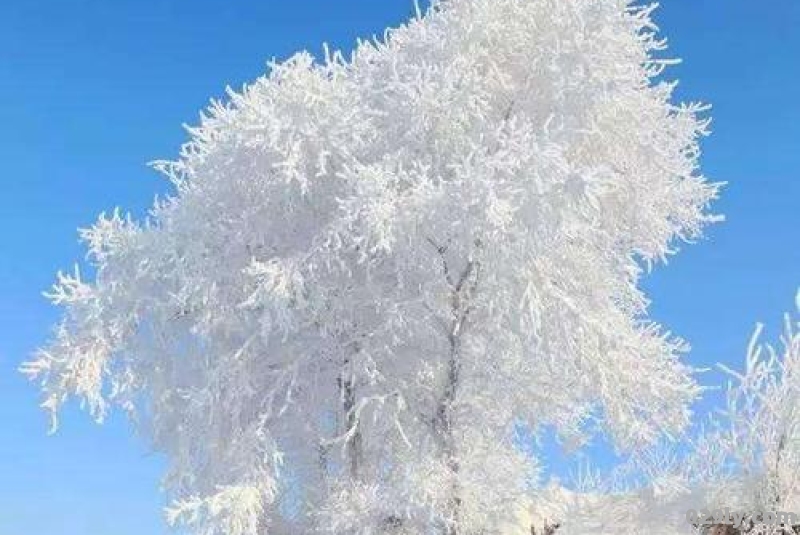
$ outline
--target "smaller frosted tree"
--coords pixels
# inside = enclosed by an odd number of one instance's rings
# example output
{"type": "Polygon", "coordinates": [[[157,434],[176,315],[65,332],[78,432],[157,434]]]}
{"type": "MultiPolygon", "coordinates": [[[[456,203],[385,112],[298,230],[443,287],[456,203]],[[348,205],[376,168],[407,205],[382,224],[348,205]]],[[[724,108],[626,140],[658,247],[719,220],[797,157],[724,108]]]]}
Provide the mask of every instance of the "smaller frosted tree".
{"type": "MultiPolygon", "coordinates": [[[[665,446],[640,452],[608,477],[595,477],[582,493],[570,493],[559,487],[554,487],[543,494],[539,507],[546,507],[551,517],[561,521],[561,535],[576,535],[587,532],[606,533],[604,526],[616,535],[648,533],[669,535],[698,532],[686,520],[688,511],[731,511],[740,516],[729,520],[730,527],[705,525],[705,532],[738,535],[783,535],[800,531],[800,524],[779,526],[764,523],[759,513],[798,513],[800,509],[800,323],[796,314],[786,314],[778,346],[762,341],[763,325],[758,325],[747,349],[744,370],[738,371],[723,367],[730,377],[726,393],[726,410],[712,415],[711,421],[695,436],[683,436],[683,447],[665,446]]],[[[800,313],[800,292],[796,309],[800,313]]]]}
{"type": "MultiPolygon", "coordinates": [[[[761,341],[763,326],[758,325],[748,348],[744,372],[736,372],[727,368],[733,379],[727,397],[726,426],[714,436],[719,440],[719,446],[739,483],[727,489],[728,499],[738,501],[750,510],[800,512],[800,322],[796,315],[786,314],[778,347],[761,341]]],[[[800,312],[800,292],[797,296],[797,311],[800,312]]]]}

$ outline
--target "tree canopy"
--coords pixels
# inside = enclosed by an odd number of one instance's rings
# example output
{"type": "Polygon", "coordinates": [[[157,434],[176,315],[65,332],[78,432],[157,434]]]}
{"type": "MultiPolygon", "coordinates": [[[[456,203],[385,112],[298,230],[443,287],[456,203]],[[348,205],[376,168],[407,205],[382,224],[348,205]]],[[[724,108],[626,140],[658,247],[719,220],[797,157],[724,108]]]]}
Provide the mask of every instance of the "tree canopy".
{"type": "Polygon", "coordinates": [[[715,219],[706,211],[717,190],[698,171],[699,139],[708,131],[702,105],[675,103],[662,71],[669,63],[647,8],[625,0],[445,0],[377,40],[360,43],[350,57],[328,50],[320,61],[302,52],[206,111],[176,160],[155,163],[174,185],[172,196],[157,201],[142,223],[115,211],[83,232],[94,277],[61,274],[50,298],[65,311],[54,338],[24,370],[41,381],[45,407],[55,413],[73,395],[100,421],[114,405],[128,412],[140,431],[170,461],[165,488],[174,501],[169,517],[201,535],[254,535],[258,533],[484,533],[516,511],[530,493],[541,461],[519,447],[513,430],[551,428],[576,449],[597,432],[607,434],[621,451],[634,451],[685,429],[698,387],[681,357],[686,345],[646,317],[648,301],[638,286],[642,273],[715,219]]]}

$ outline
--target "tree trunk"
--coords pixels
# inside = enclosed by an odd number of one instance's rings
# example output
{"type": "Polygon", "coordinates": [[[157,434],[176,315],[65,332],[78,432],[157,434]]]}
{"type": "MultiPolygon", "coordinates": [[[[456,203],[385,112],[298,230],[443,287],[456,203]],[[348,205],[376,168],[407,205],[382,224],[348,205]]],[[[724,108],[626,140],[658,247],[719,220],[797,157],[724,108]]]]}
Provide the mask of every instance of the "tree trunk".
{"type": "MultiPolygon", "coordinates": [[[[463,270],[456,278],[450,268],[446,255],[447,247],[439,245],[434,240],[428,239],[439,255],[445,279],[450,289],[450,321],[444,321],[449,347],[446,369],[447,373],[443,393],[437,405],[434,420],[434,430],[441,443],[442,454],[451,477],[451,497],[447,506],[451,513],[450,523],[445,527],[444,535],[459,535],[460,513],[462,502],[459,481],[460,464],[455,429],[453,410],[461,380],[461,344],[465,325],[471,309],[470,300],[477,287],[477,264],[472,259],[468,260],[463,270]]],[[[476,240],[476,247],[481,244],[476,240]]]]}
{"type": "Polygon", "coordinates": [[[448,505],[452,513],[452,524],[446,530],[446,535],[458,535],[458,528],[461,503],[458,479],[460,467],[454,430],[453,413],[452,409],[456,396],[460,379],[459,345],[460,337],[451,333],[449,337],[450,351],[447,369],[448,373],[444,393],[439,403],[437,410],[438,431],[441,435],[442,447],[442,454],[445,459],[451,478],[451,499],[448,505]]]}
{"type": "MultiPolygon", "coordinates": [[[[361,462],[363,455],[363,439],[361,431],[357,428],[359,423],[356,412],[356,387],[350,367],[351,359],[347,356],[343,363],[341,376],[338,380],[345,424],[345,433],[350,436],[344,445],[349,474],[354,482],[361,479],[361,462]]],[[[358,353],[360,349],[357,343],[354,352],[358,353]]]]}

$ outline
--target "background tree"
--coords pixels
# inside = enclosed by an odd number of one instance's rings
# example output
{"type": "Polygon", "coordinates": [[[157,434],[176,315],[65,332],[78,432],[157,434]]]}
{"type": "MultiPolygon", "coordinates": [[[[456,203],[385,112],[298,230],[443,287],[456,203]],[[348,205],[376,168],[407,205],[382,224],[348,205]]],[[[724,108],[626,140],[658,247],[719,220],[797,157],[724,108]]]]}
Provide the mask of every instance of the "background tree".
{"type": "Polygon", "coordinates": [[[490,534],[529,494],[538,463],[515,444],[514,429],[523,424],[534,432],[551,425],[575,447],[597,432],[608,433],[621,450],[634,450],[686,426],[698,388],[679,358],[686,346],[646,319],[647,300],[637,287],[643,268],[671,253],[676,240],[694,238],[711,218],[704,211],[717,192],[697,171],[698,141],[708,124],[696,116],[704,108],[671,103],[672,84],[656,80],[665,65],[648,9],[624,0],[452,0],[439,2],[380,41],[360,43],[350,59],[328,51],[320,64],[302,52],[223,103],[213,103],[176,161],[156,164],[176,186],[174,196],[157,202],[144,224],[115,213],[82,233],[96,274],[91,282],[62,274],[51,297],[66,313],[54,339],[24,370],[42,381],[45,407],[55,412],[71,394],[80,397],[99,421],[112,403],[126,410],[171,465],[165,485],[175,502],[169,518],[203,535],[285,532],[490,534]]]}
{"type": "MultiPolygon", "coordinates": [[[[800,520],[796,518],[783,527],[762,525],[763,518],[758,518],[758,512],[771,513],[782,512],[800,514],[800,325],[795,314],[786,314],[778,346],[762,341],[763,325],[759,324],[748,347],[744,371],[740,372],[725,368],[732,380],[727,389],[727,409],[709,437],[705,439],[716,461],[716,478],[708,478],[709,502],[717,506],[723,505],[753,514],[736,533],[752,533],[779,534],[800,532],[800,520]]],[[[800,311],[800,293],[797,294],[797,310],[800,311]]]]}
{"type": "MultiPolygon", "coordinates": [[[[800,408],[800,326],[795,315],[786,314],[778,346],[762,341],[763,325],[759,324],[747,349],[744,371],[737,371],[724,367],[731,379],[726,390],[726,411],[715,414],[699,432],[683,437],[683,442],[639,451],[630,460],[607,475],[590,478],[579,492],[570,492],[560,485],[552,485],[542,490],[535,508],[561,523],[559,534],[606,533],[620,535],[646,532],[657,534],[696,533],[736,535],[780,535],[800,533],[800,521],[787,518],[785,525],[775,525],[760,513],[798,513],[800,509],[800,408]],[[714,512],[717,522],[726,510],[739,516],[726,523],[704,522],[694,528],[686,521],[688,510],[714,512]]],[[[797,307],[800,312],[799,293],[797,307]]]]}

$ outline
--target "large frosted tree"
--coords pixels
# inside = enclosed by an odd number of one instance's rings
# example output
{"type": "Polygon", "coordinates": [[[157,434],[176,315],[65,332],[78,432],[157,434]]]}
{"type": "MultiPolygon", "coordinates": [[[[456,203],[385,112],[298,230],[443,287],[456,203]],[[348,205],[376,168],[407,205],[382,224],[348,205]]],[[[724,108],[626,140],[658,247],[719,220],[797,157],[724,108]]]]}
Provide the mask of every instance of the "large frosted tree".
{"type": "Polygon", "coordinates": [[[685,427],[698,389],[680,357],[685,345],[646,318],[647,300],[637,286],[643,270],[672,252],[677,241],[695,238],[711,218],[704,211],[717,192],[697,171],[698,141],[707,127],[699,106],[672,103],[672,85],[659,78],[666,61],[648,9],[623,0],[443,0],[376,42],[360,42],[350,58],[327,51],[321,62],[299,53],[223,103],[213,103],[176,160],[156,164],[176,188],[141,224],[115,212],[82,233],[95,274],[92,281],[61,274],[51,298],[66,311],[53,340],[24,370],[42,383],[45,407],[55,413],[70,396],[78,396],[99,421],[113,405],[122,408],[171,464],[164,485],[174,502],[168,517],[202,535],[253,535],[257,533],[493,533],[529,495],[539,461],[517,446],[514,429],[552,427],[574,448],[596,433],[605,433],[623,450],[637,449],[685,427]]]}

